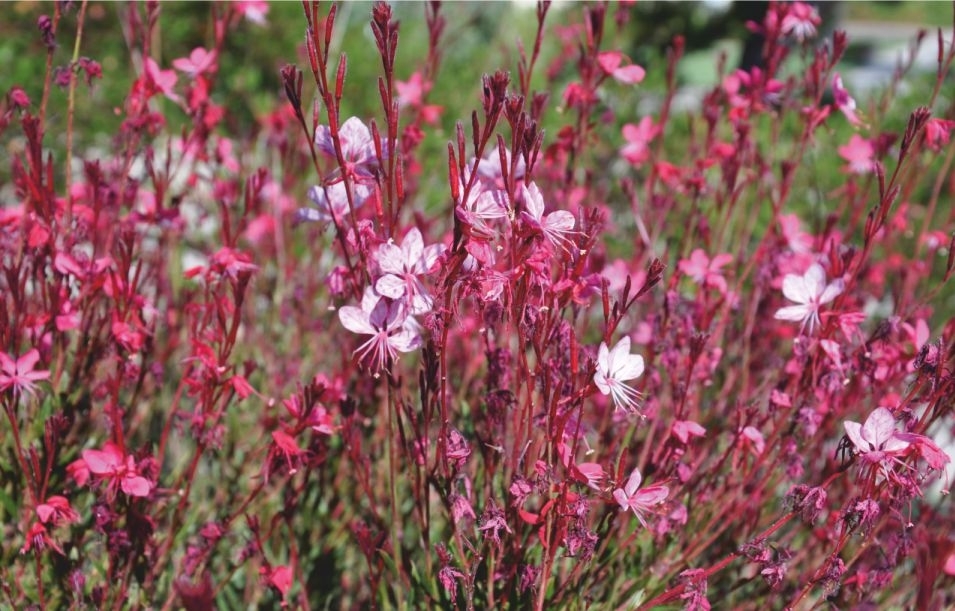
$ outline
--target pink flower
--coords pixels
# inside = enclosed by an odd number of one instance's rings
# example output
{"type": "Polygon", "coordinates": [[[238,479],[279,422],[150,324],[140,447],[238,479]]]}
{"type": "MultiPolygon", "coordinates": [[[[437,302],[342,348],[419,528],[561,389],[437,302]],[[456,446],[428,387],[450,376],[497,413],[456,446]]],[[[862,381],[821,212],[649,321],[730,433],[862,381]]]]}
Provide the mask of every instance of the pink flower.
{"type": "Polygon", "coordinates": [[[799,304],[781,308],[775,314],[775,319],[802,322],[801,332],[808,324],[808,333],[812,333],[815,326],[820,323],[819,309],[822,305],[830,302],[844,291],[844,281],[839,278],[827,284],[825,270],[818,264],[813,264],[802,276],[795,274],[788,274],[784,277],[782,289],[784,297],[799,304]]]}
{"type": "Polygon", "coordinates": [[[380,246],[377,252],[377,262],[384,275],[376,281],[375,287],[379,294],[392,299],[404,299],[411,315],[422,314],[430,311],[433,305],[433,299],[417,276],[428,273],[445,247],[441,243],[424,247],[420,231],[414,226],[405,236],[400,248],[390,241],[380,246]]]}
{"type": "Polygon", "coordinates": [[[628,123],[622,127],[622,134],[627,143],[620,151],[621,156],[632,165],[638,166],[647,160],[650,154],[649,145],[661,130],[659,126],[654,124],[652,117],[646,116],[637,124],[628,123]]]}
{"type": "Polygon", "coordinates": [[[175,102],[179,102],[180,98],[173,90],[178,78],[174,70],[160,70],[156,61],[151,58],[147,58],[145,62],[145,74],[148,80],[155,88],[169,99],[175,102]]]}
{"type": "Polygon", "coordinates": [[[717,255],[711,259],[707,256],[703,250],[698,248],[693,251],[689,259],[684,260],[679,263],[679,268],[682,273],[688,276],[701,286],[714,288],[725,295],[727,288],[727,284],[721,273],[720,269],[731,262],[734,257],[725,253],[717,255]]]}
{"type": "Polygon", "coordinates": [[[83,450],[82,459],[85,463],[90,473],[104,480],[108,480],[108,489],[111,496],[119,489],[129,496],[146,497],[150,494],[152,486],[151,482],[138,474],[136,463],[132,456],[126,455],[116,446],[111,443],[106,443],[102,450],[83,450]]]}
{"type": "MultiPolygon", "coordinates": [[[[308,190],[307,195],[315,208],[303,208],[298,210],[296,218],[301,221],[311,221],[326,222],[333,221],[338,224],[342,224],[349,216],[349,205],[344,181],[340,181],[327,186],[313,186],[308,190]]],[[[370,194],[369,187],[356,183],[351,184],[352,205],[356,210],[366,201],[370,194]]]]}
{"type": "Polygon", "coordinates": [[[623,488],[618,488],[613,491],[613,497],[618,503],[622,510],[632,510],[643,526],[647,528],[645,513],[650,512],[652,508],[664,502],[669,494],[668,486],[657,484],[639,490],[642,479],[639,469],[635,468],[623,488]]]}
{"type": "Polygon", "coordinates": [[[795,253],[800,254],[809,252],[813,243],[813,239],[812,235],[807,233],[802,230],[799,217],[795,214],[779,215],[779,221],[782,233],[786,241],[789,248],[795,253]]]}
{"type": "Polygon", "coordinates": [[[269,11],[269,6],[267,0],[237,0],[232,4],[238,13],[250,21],[259,25],[265,25],[266,21],[266,16],[269,11]]]}
{"type": "Polygon", "coordinates": [[[951,131],[955,128],[955,121],[936,118],[930,118],[925,126],[925,140],[927,145],[934,151],[938,152],[949,143],[951,131]]]}
{"type": "Polygon", "coordinates": [[[39,504],[36,509],[37,516],[41,522],[57,524],[65,522],[68,523],[75,523],[79,521],[79,515],[70,505],[69,501],[64,496],[54,495],[47,498],[44,503],[39,504]]]}
{"type": "MultiPolygon", "coordinates": [[[[360,182],[373,182],[378,163],[374,139],[368,127],[358,117],[350,117],[339,127],[338,135],[345,164],[344,170],[360,182]]],[[[334,141],[330,129],[326,126],[319,126],[315,133],[315,143],[322,152],[333,159],[337,159],[334,141]]],[[[384,148],[386,142],[382,142],[383,150],[381,154],[387,158],[387,152],[384,148]]]]}
{"type": "Polygon", "coordinates": [[[603,341],[598,349],[597,366],[594,378],[594,382],[602,394],[611,396],[616,408],[632,411],[636,408],[637,400],[640,396],[639,392],[623,382],[639,377],[644,372],[644,359],[639,355],[630,355],[630,338],[625,336],[610,350],[603,341]]]}
{"type": "Polygon", "coordinates": [[[843,82],[839,72],[833,74],[833,80],[832,87],[835,105],[846,117],[852,125],[857,126],[863,125],[862,121],[858,116],[856,112],[856,103],[843,86],[843,82]]]}
{"type": "Polygon", "coordinates": [[[671,428],[672,434],[684,444],[688,443],[691,437],[703,437],[706,433],[706,429],[696,422],[692,421],[679,420],[674,422],[671,428]]]}
{"type": "Polygon", "coordinates": [[[846,145],[838,147],[838,151],[840,155],[847,163],[846,170],[855,174],[866,174],[873,170],[875,162],[875,151],[872,143],[868,140],[855,133],[846,145]]]}
{"type": "MultiPolygon", "coordinates": [[[[477,162],[477,177],[486,189],[504,189],[503,174],[499,149],[495,147],[477,162]]],[[[505,149],[505,161],[511,179],[515,181],[522,179],[526,171],[526,165],[522,155],[518,156],[512,173],[511,170],[512,154],[509,149],[505,149]]],[[[474,167],[476,159],[472,157],[467,164],[466,175],[469,169],[474,167]]]]}
{"type": "Polygon", "coordinates": [[[618,81],[625,84],[635,84],[641,82],[645,76],[645,70],[638,65],[632,64],[620,67],[625,58],[629,64],[630,59],[618,51],[607,51],[599,53],[597,60],[601,68],[608,74],[618,81]]]}
{"type": "Polygon", "coordinates": [[[402,303],[381,297],[370,288],[365,291],[360,308],[352,306],[344,306],[338,312],[340,321],[345,328],[355,333],[372,336],[355,351],[360,359],[367,360],[369,365],[376,373],[387,368],[396,357],[398,352],[409,352],[421,346],[421,339],[417,323],[408,316],[402,303]]]}
{"type": "Polygon", "coordinates": [[[432,87],[431,82],[425,80],[421,72],[414,72],[408,81],[394,81],[398,96],[399,107],[411,107],[419,109],[425,123],[432,124],[437,122],[442,110],[441,106],[425,105],[425,97],[432,87]]]}
{"type": "Polygon", "coordinates": [[[15,360],[4,352],[0,351],[0,392],[11,389],[14,395],[28,394],[32,396],[35,391],[35,382],[48,379],[51,373],[47,370],[39,371],[34,369],[40,357],[38,350],[33,348],[15,360]]]}
{"type": "Polygon", "coordinates": [[[865,462],[875,464],[884,462],[887,458],[900,453],[909,446],[909,442],[897,437],[894,417],[889,409],[883,407],[879,407],[871,413],[863,425],[853,421],[845,421],[844,425],[846,432],[856,451],[865,462]]]}
{"type": "Polygon", "coordinates": [[[206,71],[211,67],[215,65],[216,57],[216,51],[208,51],[202,47],[195,47],[187,58],[180,58],[173,60],[172,64],[174,68],[183,72],[191,77],[195,77],[206,71]]]}
{"type": "Polygon", "coordinates": [[[821,19],[818,13],[814,7],[806,3],[800,2],[795,2],[789,5],[788,10],[780,25],[782,34],[795,37],[800,43],[809,38],[816,37],[816,27],[821,23],[821,19]]]}
{"type": "Polygon", "coordinates": [[[573,230],[575,223],[575,219],[572,213],[564,210],[557,210],[544,216],[545,206],[542,195],[536,184],[532,182],[529,186],[521,185],[521,195],[525,208],[523,216],[534,229],[538,231],[554,246],[567,250],[572,241],[568,236],[573,230]]]}

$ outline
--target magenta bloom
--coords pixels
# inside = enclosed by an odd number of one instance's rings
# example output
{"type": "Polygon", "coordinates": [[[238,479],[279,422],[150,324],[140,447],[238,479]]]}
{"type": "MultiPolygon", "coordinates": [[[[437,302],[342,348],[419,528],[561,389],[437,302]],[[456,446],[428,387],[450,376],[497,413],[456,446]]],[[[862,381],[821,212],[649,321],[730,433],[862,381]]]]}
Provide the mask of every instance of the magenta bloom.
{"type": "Polygon", "coordinates": [[[642,480],[642,476],[638,468],[635,468],[623,488],[618,488],[613,491],[613,498],[619,503],[621,510],[632,510],[643,526],[647,528],[645,513],[651,512],[654,507],[664,502],[669,494],[669,490],[667,486],[656,484],[639,490],[642,480]]]}
{"type": "Polygon", "coordinates": [[[108,489],[111,495],[115,495],[116,491],[120,489],[129,496],[144,497],[148,496],[152,487],[151,482],[138,474],[136,463],[133,457],[122,453],[118,447],[111,443],[106,443],[102,450],[83,450],[82,459],[85,463],[90,473],[104,480],[108,480],[108,489]]]}
{"type": "Polygon", "coordinates": [[[39,352],[33,348],[15,360],[4,352],[0,351],[0,392],[11,389],[14,395],[26,394],[33,395],[35,391],[35,382],[50,378],[50,371],[38,371],[34,369],[40,357],[39,352]]]}

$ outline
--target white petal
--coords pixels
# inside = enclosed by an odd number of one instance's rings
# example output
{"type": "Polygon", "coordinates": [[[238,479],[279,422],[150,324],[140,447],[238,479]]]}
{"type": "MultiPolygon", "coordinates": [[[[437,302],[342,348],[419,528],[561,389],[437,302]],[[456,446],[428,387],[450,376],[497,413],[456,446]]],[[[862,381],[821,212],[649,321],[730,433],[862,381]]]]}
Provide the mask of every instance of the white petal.
{"type": "Polygon", "coordinates": [[[377,331],[368,323],[368,315],[362,309],[352,306],[344,306],[338,310],[339,318],[343,326],[347,329],[355,333],[362,334],[375,334],[377,331]]]}
{"type": "Polygon", "coordinates": [[[404,254],[405,262],[409,267],[413,266],[421,259],[424,248],[422,236],[417,227],[412,227],[405,236],[402,245],[401,249],[404,254]]]}
{"type": "Polygon", "coordinates": [[[868,452],[870,449],[868,443],[863,438],[861,433],[862,427],[860,423],[852,421],[845,421],[844,426],[847,434],[855,447],[861,452],[868,452]]]}
{"type": "Polygon", "coordinates": [[[844,291],[845,281],[840,278],[827,285],[825,289],[822,293],[819,299],[819,303],[822,304],[830,302],[844,291]]]}
{"type": "Polygon", "coordinates": [[[808,303],[811,299],[803,276],[792,274],[788,274],[783,278],[782,291],[784,296],[791,301],[798,303],[808,303]]]}
{"type": "Polygon", "coordinates": [[[611,373],[611,377],[619,381],[633,380],[643,374],[644,368],[644,361],[642,356],[627,354],[621,356],[614,361],[614,369],[611,373]]]}
{"type": "Polygon", "coordinates": [[[404,296],[407,288],[405,281],[400,277],[394,274],[387,274],[378,279],[375,285],[375,289],[382,295],[394,299],[399,299],[404,296]]]}
{"type": "Polygon", "coordinates": [[[558,210],[547,215],[543,223],[545,230],[559,232],[568,232],[574,229],[575,223],[575,218],[572,213],[562,210],[558,210]]]}
{"type": "Polygon", "coordinates": [[[642,476],[638,468],[634,468],[624,488],[624,490],[628,497],[632,497],[639,487],[642,481],[642,476]]]}
{"type": "Polygon", "coordinates": [[[861,435],[865,440],[873,444],[877,450],[891,438],[895,430],[895,419],[890,410],[882,407],[879,407],[870,414],[866,420],[862,428],[861,435]]]}
{"type": "Polygon", "coordinates": [[[810,299],[815,299],[823,293],[826,283],[826,275],[824,270],[820,264],[813,264],[806,272],[804,276],[805,287],[808,292],[810,299]]]}
{"type": "Polygon", "coordinates": [[[774,318],[778,320],[784,320],[798,322],[802,321],[808,317],[812,311],[809,305],[797,305],[795,306],[789,306],[781,308],[775,313],[774,318]]]}
{"type": "Polygon", "coordinates": [[[377,261],[382,272],[388,274],[403,274],[405,270],[404,267],[405,259],[402,249],[389,242],[380,245],[377,254],[377,261]]]}

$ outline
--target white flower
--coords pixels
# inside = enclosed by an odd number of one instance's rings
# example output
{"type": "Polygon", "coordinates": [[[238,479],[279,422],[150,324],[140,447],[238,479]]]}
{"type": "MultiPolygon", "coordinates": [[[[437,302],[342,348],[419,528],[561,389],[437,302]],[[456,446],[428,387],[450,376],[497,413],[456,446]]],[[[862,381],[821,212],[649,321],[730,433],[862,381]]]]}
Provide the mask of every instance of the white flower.
{"type": "Polygon", "coordinates": [[[810,335],[815,326],[821,322],[818,313],[820,306],[830,302],[843,292],[845,285],[843,279],[837,279],[830,283],[826,284],[826,275],[824,269],[818,264],[813,264],[802,276],[795,274],[788,274],[784,277],[782,289],[784,297],[800,305],[783,307],[775,313],[775,319],[801,322],[803,330],[808,325],[810,335]]]}
{"type": "Polygon", "coordinates": [[[864,424],[852,421],[845,421],[844,425],[847,435],[857,451],[861,455],[869,462],[878,463],[883,461],[886,457],[900,452],[908,447],[909,443],[897,436],[895,419],[890,410],[880,406],[868,416],[864,424]]]}
{"type": "Polygon", "coordinates": [[[640,395],[638,391],[623,383],[638,377],[644,372],[644,359],[639,355],[630,355],[630,337],[623,337],[610,351],[603,341],[598,351],[596,372],[594,376],[594,382],[602,394],[611,396],[616,408],[632,411],[636,408],[636,402],[640,395]]]}
{"type": "Polygon", "coordinates": [[[544,212],[545,206],[542,194],[536,184],[532,182],[529,187],[521,185],[522,199],[525,205],[524,216],[532,227],[537,230],[554,246],[567,250],[569,245],[573,244],[568,236],[573,230],[575,223],[575,219],[572,213],[562,210],[558,210],[545,215],[544,212]]]}

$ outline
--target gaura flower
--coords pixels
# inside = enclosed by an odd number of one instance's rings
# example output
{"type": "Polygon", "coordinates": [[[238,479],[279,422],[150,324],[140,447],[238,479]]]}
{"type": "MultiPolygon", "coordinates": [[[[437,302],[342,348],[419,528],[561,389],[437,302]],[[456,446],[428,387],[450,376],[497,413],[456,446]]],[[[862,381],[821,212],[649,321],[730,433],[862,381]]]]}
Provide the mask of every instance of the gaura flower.
{"type": "Polygon", "coordinates": [[[653,507],[662,503],[666,500],[669,490],[667,486],[656,484],[639,490],[642,480],[642,476],[638,468],[635,468],[623,488],[618,488],[613,491],[613,497],[618,503],[622,510],[632,510],[643,526],[648,528],[644,514],[651,511],[653,507]]]}
{"type": "Polygon", "coordinates": [[[630,337],[623,337],[611,351],[603,341],[598,350],[597,365],[594,377],[594,382],[602,394],[611,396],[616,408],[634,412],[640,393],[623,382],[639,377],[644,372],[644,360],[641,355],[630,355],[630,337]]]}
{"type": "Polygon", "coordinates": [[[575,219],[572,213],[564,210],[557,210],[545,215],[544,210],[545,206],[542,194],[536,184],[532,182],[529,186],[521,185],[522,200],[526,208],[522,214],[530,226],[541,233],[553,246],[568,250],[568,244],[572,244],[568,236],[573,230],[575,223],[575,219]]]}
{"type": "Polygon", "coordinates": [[[429,272],[444,249],[444,244],[435,244],[425,247],[419,230],[414,226],[406,234],[400,247],[391,241],[383,244],[378,249],[376,258],[383,275],[375,282],[375,288],[381,295],[394,299],[404,300],[411,314],[415,315],[429,312],[433,305],[433,299],[418,277],[429,272]]]}
{"type": "Polygon", "coordinates": [[[39,352],[34,348],[15,359],[0,350],[0,392],[10,389],[16,395],[25,394],[34,395],[36,382],[50,378],[50,372],[45,370],[41,371],[35,370],[36,365],[40,358],[39,352]]]}
{"type": "Polygon", "coordinates": [[[856,451],[868,463],[881,463],[890,457],[900,453],[909,446],[909,442],[898,437],[895,425],[895,419],[890,410],[883,407],[879,407],[871,413],[863,425],[853,421],[845,421],[844,425],[846,432],[856,451]]]}
{"type": "Polygon", "coordinates": [[[372,336],[354,352],[363,360],[367,360],[370,367],[376,372],[388,368],[399,352],[409,352],[421,346],[421,338],[416,321],[408,315],[405,308],[401,302],[383,298],[368,287],[365,292],[360,308],[352,306],[344,306],[338,312],[340,321],[345,328],[355,333],[372,336]]]}
{"type": "Polygon", "coordinates": [[[784,297],[799,304],[780,308],[775,314],[775,319],[802,322],[802,331],[808,326],[809,335],[813,332],[814,327],[820,323],[819,310],[822,305],[830,302],[843,292],[845,284],[841,278],[827,284],[825,271],[820,264],[813,264],[802,276],[795,274],[788,274],[784,277],[782,289],[784,297]]]}

